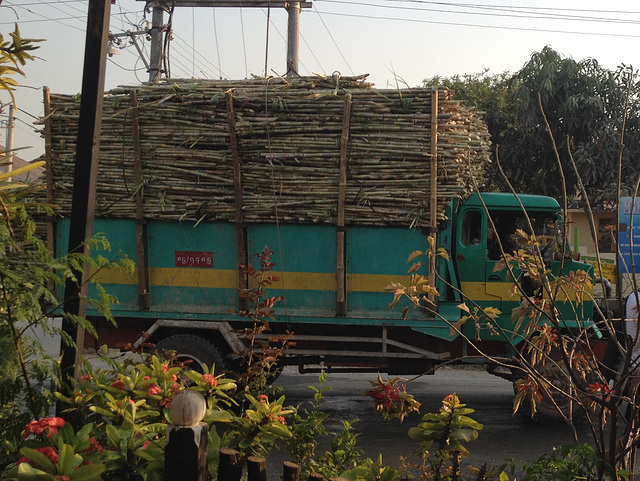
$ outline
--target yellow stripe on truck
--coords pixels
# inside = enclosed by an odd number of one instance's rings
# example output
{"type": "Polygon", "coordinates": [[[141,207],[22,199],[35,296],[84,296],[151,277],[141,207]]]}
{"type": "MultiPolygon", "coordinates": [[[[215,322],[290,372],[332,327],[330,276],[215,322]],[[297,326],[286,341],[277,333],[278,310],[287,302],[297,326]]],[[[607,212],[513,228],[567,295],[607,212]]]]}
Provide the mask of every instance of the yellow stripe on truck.
{"type": "MultiPolygon", "coordinates": [[[[206,269],[198,268],[149,268],[149,285],[163,286],[213,288],[237,288],[238,282],[238,271],[234,270],[206,269]]],[[[283,272],[272,271],[273,276],[278,276],[280,280],[273,283],[272,288],[295,290],[303,290],[334,291],[337,285],[335,273],[283,272]]],[[[406,275],[397,276],[369,274],[348,274],[347,279],[347,290],[353,292],[383,292],[385,287],[392,282],[407,282],[406,275]]],[[[114,270],[105,270],[95,274],[96,283],[108,284],[137,285],[137,273],[129,274],[114,270]]]]}

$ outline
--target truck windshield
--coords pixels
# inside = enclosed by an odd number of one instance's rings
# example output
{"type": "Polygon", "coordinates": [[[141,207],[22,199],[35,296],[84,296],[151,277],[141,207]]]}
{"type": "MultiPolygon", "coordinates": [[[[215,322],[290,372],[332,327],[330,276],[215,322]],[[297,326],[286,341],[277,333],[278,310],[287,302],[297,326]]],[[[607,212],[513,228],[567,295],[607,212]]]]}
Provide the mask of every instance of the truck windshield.
{"type": "Polygon", "coordinates": [[[517,230],[521,230],[528,235],[544,236],[541,242],[542,248],[555,240],[556,229],[555,224],[558,218],[557,214],[546,211],[531,211],[526,214],[520,211],[506,210],[490,210],[489,215],[492,220],[495,227],[495,232],[493,230],[491,222],[488,223],[488,258],[496,260],[502,256],[497,241],[499,238],[505,252],[511,254],[519,248],[523,247],[518,238],[517,230]]]}

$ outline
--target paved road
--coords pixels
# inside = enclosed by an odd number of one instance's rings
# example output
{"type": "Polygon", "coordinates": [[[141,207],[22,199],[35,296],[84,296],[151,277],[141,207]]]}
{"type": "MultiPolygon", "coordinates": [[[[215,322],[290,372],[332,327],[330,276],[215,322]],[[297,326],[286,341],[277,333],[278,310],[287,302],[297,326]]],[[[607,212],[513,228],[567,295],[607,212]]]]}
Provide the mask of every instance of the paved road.
{"type": "MultiPolygon", "coordinates": [[[[434,376],[426,376],[410,383],[409,390],[422,405],[421,414],[412,414],[401,424],[396,421],[384,421],[373,409],[373,401],[362,394],[370,387],[369,379],[375,378],[375,374],[330,374],[326,384],[333,388],[325,395],[324,410],[330,414],[329,427],[336,430],[341,428],[341,420],[361,419],[355,426],[360,433],[358,444],[368,458],[377,459],[378,453],[382,453],[384,463],[398,465],[399,455],[407,456],[417,447],[417,443],[407,436],[408,429],[419,422],[422,414],[439,410],[443,397],[455,392],[463,403],[477,411],[471,416],[485,425],[478,439],[467,444],[471,454],[464,462],[478,467],[485,463],[498,465],[507,458],[511,457],[519,461],[532,461],[553,448],[575,442],[573,430],[567,426],[540,426],[521,416],[512,414],[513,389],[510,382],[477,369],[440,368],[434,376]]],[[[310,398],[312,392],[306,387],[312,384],[317,385],[317,374],[298,374],[294,372],[284,372],[276,383],[282,385],[288,404],[296,404],[310,398]]],[[[578,429],[578,442],[582,444],[591,442],[586,425],[578,429]]]]}

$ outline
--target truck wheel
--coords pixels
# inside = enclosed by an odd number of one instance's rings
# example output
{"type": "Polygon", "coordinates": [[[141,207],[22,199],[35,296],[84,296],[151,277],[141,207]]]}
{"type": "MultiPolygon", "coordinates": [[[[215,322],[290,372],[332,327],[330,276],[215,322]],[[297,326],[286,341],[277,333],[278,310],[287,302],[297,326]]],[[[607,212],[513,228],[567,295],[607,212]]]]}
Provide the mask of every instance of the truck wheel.
{"type": "MultiPolygon", "coordinates": [[[[522,402],[520,410],[538,424],[548,425],[565,424],[565,419],[563,415],[572,420],[573,423],[579,423],[584,417],[585,413],[577,401],[572,400],[551,387],[548,393],[542,393],[542,399],[536,402],[536,412],[532,415],[530,393],[522,402]]],[[[560,354],[554,347],[550,356],[556,363],[549,360],[543,365],[536,368],[550,383],[562,391],[567,392],[570,388],[564,368],[560,363],[560,354]]],[[[513,380],[514,392],[517,393],[517,381],[525,377],[524,371],[520,369],[513,369],[513,380]]],[[[580,388],[581,391],[591,381],[587,380],[580,388]]]]}
{"type": "Polygon", "coordinates": [[[167,337],[156,344],[156,351],[166,350],[176,352],[175,360],[188,363],[189,368],[201,373],[205,372],[204,368],[205,364],[210,371],[215,363],[215,372],[219,373],[227,369],[224,359],[218,348],[205,338],[199,336],[188,334],[181,334],[167,337]]]}

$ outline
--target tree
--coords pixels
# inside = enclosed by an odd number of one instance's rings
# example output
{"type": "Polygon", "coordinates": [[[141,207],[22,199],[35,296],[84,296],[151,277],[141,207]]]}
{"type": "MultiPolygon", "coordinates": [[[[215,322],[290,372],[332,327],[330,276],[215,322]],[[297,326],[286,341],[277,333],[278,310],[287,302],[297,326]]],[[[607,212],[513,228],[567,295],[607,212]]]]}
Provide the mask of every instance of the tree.
{"type": "MultiPolygon", "coordinates": [[[[571,163],[569,148],[581,178],[594,203],[615,199],[618,177],[618,161],[623,130],[625,139],[622,151],[622,179],[631,179],[640,171],[632,162],[640,148],[640,100],[637,74],[629,67],[623,65],[614,71],[607,70],[591,58],[580,61],[564,58],[550,47],[545,47],[542,51],[534,53],[521,70],[512,75],[506,73],[490,76],[485,71],[480,74],[428,79],[425,83],[436,82],[456,89],[456,97],[469,101],[486,112],[486,119],[494,144],[494,159],[500,162],[509,181],[518,192],[543,193],[560,199],[563,194],[562,175],[566,176],[569,196],[577,194],[577,177],[571,163]],[[556,159],[556,151],[550,139],[550,132],[556,142],[560,165],[556,159]],[[545,116],[549,123],[548,131],[545,122],[545,116]]],[[[507,186],[496,163],[489,188],[493,190],[505,190],[507,186]]],[[[623,194],[631,195],[634,185],[628,180],[621,185],[623,194]]]]}

